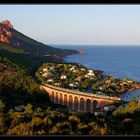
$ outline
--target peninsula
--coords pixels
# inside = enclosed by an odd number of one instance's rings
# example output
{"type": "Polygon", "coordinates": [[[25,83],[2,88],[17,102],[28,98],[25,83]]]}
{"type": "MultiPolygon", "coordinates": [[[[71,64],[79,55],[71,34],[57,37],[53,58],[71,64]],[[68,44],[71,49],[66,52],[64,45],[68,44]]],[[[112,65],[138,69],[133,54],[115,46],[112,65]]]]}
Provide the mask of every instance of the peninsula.
{"type": "Polygon", "coordinates": [[[123,79],[115,78],[111,76],[107,75],[103,75],[102,72],[101,72],[97,70],[88,69],[82,65],[75,63],[44,63],[39,69],[36,73],[36,75],[41,82],[52,85],[68,89],[70,89],[85,92],[91,93],[93,94],[112,95],[116,95],[120,93],[124,93],[130,91],[140,88],[139,83],[133,80],[132,80],[125,78],[123,79]]]}

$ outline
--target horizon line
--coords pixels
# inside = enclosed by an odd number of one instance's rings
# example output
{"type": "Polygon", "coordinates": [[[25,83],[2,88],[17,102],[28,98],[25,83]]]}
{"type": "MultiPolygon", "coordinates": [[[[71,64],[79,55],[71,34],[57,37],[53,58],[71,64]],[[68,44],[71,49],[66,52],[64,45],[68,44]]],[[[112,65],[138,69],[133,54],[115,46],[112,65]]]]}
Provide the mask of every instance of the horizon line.
{"type": "Polygon", "coordinates": [[[49,43],[47,44],[51,46],[52,45],[62,46],[60,45],[71,46],[140,46],[140,44],[136,45],[137,44],[117,44],[119,45],[115,44],[51,44],[49,43]]]}

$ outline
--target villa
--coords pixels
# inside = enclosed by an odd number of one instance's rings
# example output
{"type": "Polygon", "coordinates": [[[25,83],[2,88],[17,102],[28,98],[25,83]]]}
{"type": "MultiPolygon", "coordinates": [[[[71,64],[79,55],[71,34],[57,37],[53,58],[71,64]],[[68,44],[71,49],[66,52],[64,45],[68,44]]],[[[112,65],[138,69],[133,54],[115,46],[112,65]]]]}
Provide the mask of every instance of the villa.
{"type": "Polygon", "coordinates": [[[61,79],[67,79],[67,76],[65,75],[61,75],[61,79]]]}
{"type": "Polygon", "coordinates": [[[115,110],[115,106],[113,105],[109,105],[111,106],[105,106],[104,109],[106,111],[114,111],[115,110]]]}
{"type": "Polygon", "coordinates": [[[81,71],[87,71],[83,68],[81,68],[81,71]]]}
{"type": "Polygon", "coordinates": [[[55,86],[60,86],[60,83],[54,83],[55,86]]]}
{"type": "Polygon", "coordinates": [[[74,84],[70,83],[69,86],[72,87],[78,87],[74,84]]]}
{"type": "Polygon", "coordinates": [[[43,68],[43,72],[47,72],[49,70],[47,68],[43,68]]]}
{"type": "Polygon", "coordinates": [[[15,106],[15,109],[18,111],[22,111],[24,109],[24,105],[18,105],[20,106],[15,106]]]}
{"type": "Polygon", "coordinates": [[[49,74],[46,73],[42,73],[42,76],[45,77],[49,74]]]}
{"type": "Polygon", "coordinates": [[[49,70],[53,70],[54,68],[53,67],[49,67],[49,70]]]}
{"type": "Polygon", "coordinates": [[[94,112],[95,117],[96,116],[101,115],[105,116],[106,114],[107,113],[103,110],[97,110],[95,111],[94,112]]]}
{"type": "Polygon", "coordinates": [[[76,66],[72,66],[70,69],[70,71],[71,71],[75,70],[76,66]]]}
{"type": "Polygon", "coordinates": [[[53,79],[49,79],[46,81],[51,82],[53,81],[53,79]]]}
{"type": "Polygon", "coordinates": [[[75,77],[75,80],[80,82],[82,80],[81,77],[77,77],[76,79],[75,77]]]}

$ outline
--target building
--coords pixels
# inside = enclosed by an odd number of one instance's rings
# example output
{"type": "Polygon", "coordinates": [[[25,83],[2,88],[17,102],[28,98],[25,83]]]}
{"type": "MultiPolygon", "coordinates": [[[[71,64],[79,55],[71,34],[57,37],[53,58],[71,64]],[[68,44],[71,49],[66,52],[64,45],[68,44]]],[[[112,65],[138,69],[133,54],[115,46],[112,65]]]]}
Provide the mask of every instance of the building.
{"type": "Polygon", "coordinates": [[[78,87],[74,84],[70,83],[69,86],[72,87],[78,87]]]}
{"type": "Polygon", "coordinates": [[[96,116],[101,115],[105,116],[106,114],[107,113],[103,110],[97,110],[95,111],[94,112],[95,117],[96,116]]]}
{"type": "Polygon", "coordinates": [[[43,68],[43,72],[47,72],[49,70],[47,68],[43,68]]]}
{"type": "Polygon", "coordinates": [[[53,67],[49,67],[49,70],[53,70],[54,68],[53,67]]]}
{"type": "Polygon", "coordinates": [[[81,68],[81,71],[87,71],[83,68],[81,68]]]}
{"type": "Polygon", "coordinates": [[[107,106],[105,106],[104,109],[104,111],[114,111],[115,110],[115,106],[111,105],[107,106]]]}
{"type": "Polygon", "coordinates": [[[22,111],[24,109],[24,105],[18,105],[20,106],[15,106],[15,109],[18,111],[22,111]]]}
{"type": "Polygon", "coordinates": [[[55,86],[60,86],[60,83],[54,83],[55,86]]]}
{"type": "Polygon", "coordinates": [[[75,70],[76,66],[72,66],[70,69],[70,71],[71,71],[75,70]]]}
{"type": "Polygon", "coordinates": [[[42,73],[42,76],[45,77],[49,74],[46,73],[42,73]]]}
{"type": "Polygon", "coordinates": [[[61,75],[61,79],[67,79],[67,76],[65,75],[61,75]]]}
{"type": "Polygon", "coordinates": [[[47,82],[53,82],[53,79],[48,79],[47,82]]]}
{"type": "Polygon", "coordinates": [[[75,80],[81,82],[82,81],[81,77],[77,77],[76,79],[75,77],[75,80]]]}

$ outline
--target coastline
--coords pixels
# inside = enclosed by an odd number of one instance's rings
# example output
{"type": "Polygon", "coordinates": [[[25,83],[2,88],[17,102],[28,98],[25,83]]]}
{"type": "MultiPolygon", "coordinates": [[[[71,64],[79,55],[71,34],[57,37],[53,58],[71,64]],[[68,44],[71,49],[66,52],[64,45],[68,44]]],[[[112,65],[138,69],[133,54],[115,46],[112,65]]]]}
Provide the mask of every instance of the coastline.
{"type": "MultiPolygon", "coordinates": [[[[121,95],[126,94],[130,92],[130,93],[135,91],[136,90],[140,90],[140,83],[138,82],[137,81],[138,85],[136,87],[129,89],[125,91],[116,92],[115,94],[117,95],[121,95]]],[[[96,71],[99,71],[102,75],[103,76],[112,76],[110,75],[104,74],[104,71],[102,70],[96,69],[96,71]]],[[[83,50],[75,50],[78,51],[78,54],[87,54],[87,52],[83,50]]],[[[64,57],[63,62],[64,62],[68,63],[66,59],[66,57],[67,59],[69,55],[70,56],[69,54],[68,56],[64,57]]],[[[76,54],[70,54],[73,55],[78,55],[76,54]]],[[[79,64],[81,63],[76,63],[79,64]]],[[[82,63],[81,65],[83,65],[82,63]]],[[[94,70],[94,69],[93,68],[93,70],[94,70]]],[[[114,77],[114,76],[113,75],[113,77],[114,77]]],[[[117,77],[116,76],[116,78],[117,78],[117,77]]]]}
{"type": "Polygon", "coordinates": [[[84,50],[77,50],[79,54],[85,54],[88,53],[84,50]]]}
{"type": "Polygon", "coordinates": [[[114,93],[117,94],[125,94],[129,92],[131,93],[132,92],[136,90],[140,90],[140,85],[137,86],[137,87],[129,89],[130,90],[120,92],[114,93]]]}

